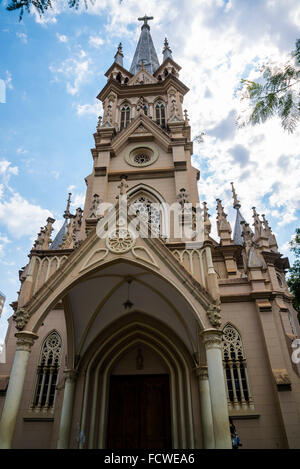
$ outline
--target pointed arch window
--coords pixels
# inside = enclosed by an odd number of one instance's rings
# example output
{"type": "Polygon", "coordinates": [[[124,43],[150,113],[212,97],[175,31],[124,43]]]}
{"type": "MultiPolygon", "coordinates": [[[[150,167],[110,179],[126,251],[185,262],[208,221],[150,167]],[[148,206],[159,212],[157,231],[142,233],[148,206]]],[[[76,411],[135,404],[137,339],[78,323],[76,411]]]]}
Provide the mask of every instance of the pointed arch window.
{"type": "Polygon", "coordinates": [[[162,127],[163,128],[165,128],[165,107],[164,103],[160,102],[158,102],[155,106],[155,113],[156,123],[162,127]]]}
{"type": "Polygon", "coordinates": [[[121,117],[120,126],[120,130],[124,129],[129,123],[130,121],[130,109],[129,105],[123,105],[121,109],[121,117]]]}
{"type": "Polygon", "coordinates": [[[142,220],[150,225],[151,232],[154,237],[159,237],[160,233],[161,220],[161,216],[159,206],[159,202],[157,201],[150,200],[147,196],[142,194],[134,199],[130,204],[134,214],[135,213],[138,214],[142,220]]]}
{"type": "Polygon", "coordinates": [[[223,330],[222,344],[223,348],[223,360],[225,379],[227,386],[227,391],[228,405],[230,409],[241,409],[254,408],[253,404],[253,400],[251,396],[247,368],[247,364],[241,337],[236,328],[230,324],[227,324],[223,330]]]}
{"type": "Polygon", "coordinates": [[[33,402],[31,407],[35,410],[39,410],[48,411],[52,409],[54,404],[58,374],[61,360],[62,346],[62,341],[58,331],[52,331],[46,338],[43,343],[40,356],[39,363],[37,370],[37,376],[35,392],[33,402]]]}

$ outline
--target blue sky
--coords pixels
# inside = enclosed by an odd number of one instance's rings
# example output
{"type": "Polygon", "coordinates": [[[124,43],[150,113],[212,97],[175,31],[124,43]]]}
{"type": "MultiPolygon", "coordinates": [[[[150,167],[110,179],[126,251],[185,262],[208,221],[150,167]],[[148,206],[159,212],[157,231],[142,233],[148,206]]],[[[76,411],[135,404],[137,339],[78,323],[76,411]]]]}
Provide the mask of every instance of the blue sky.
{"type": "Polygon", "coordinates": [[[194,135],[205,130],[204,144],[194,146],[194,164],[202,170],[199,191],[202,200],[207,200],[213,220],[215,219],[215,198],[221,198],[231,221],[235,218],[231,199],[230,182],[234,181],[242,206],[242,214],[252,224],[251,207],[255,204],[259,213],[266,213],[284,255],[288,255],[288,243],[299,222],[300,176],[299,149],[299,130],[293,136],[283,133],[277,118],[257,127],[237,128],[235,122],[242,106],[235,92],[242,78],[258,76],[257,66],[269,60],[284,62],[294,46],[300,26],[300,6],[297,0],[232,0],[228,1],[218,0],[153,0],[142,2],[135,0],[97,0],[93,6],[75,11],[69,9],[64,0],[53,3],[54,8],[42,18],[35,14],[25,14],[20,23],[17,12],[6,12],[4,1],[0,5],[0,41],[1,45],[0,78],[6,82],[6,103],[0,103],[0,288],[7,296],[6,306],[0,322],[0,341],[4,336],[7,318],[11,313],[9,303],[15,300],[19,286],[18,270],[27,263],[27,257],[37,233],[50,214],[57,220],[56,228],[60,227],[68,190],[73,192],[74,208],[83,204],[85,189],[84,177],[90,173],[93,164],[90,150],[93,146],[93,134],[101,108],[95,97],[106,83],[104,74],[111,64],[119,42],[123,42],[125,68],[129,68],[139,34],[138,17],[146,13],[155,17],[151,24],[151,32],[160,61],[164,38],[168,36],[174,59],[182,66],[181,79],[191,90],[185,101],[194,135]]]}

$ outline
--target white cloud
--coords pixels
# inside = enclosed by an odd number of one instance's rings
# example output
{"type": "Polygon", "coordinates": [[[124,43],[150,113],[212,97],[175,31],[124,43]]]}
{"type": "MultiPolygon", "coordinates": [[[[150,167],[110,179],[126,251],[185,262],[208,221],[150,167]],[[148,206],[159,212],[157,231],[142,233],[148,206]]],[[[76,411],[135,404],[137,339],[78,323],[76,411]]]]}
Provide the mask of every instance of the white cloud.
{"type": "Polygon", "coordinates": [[[100,48],[104,43],[104,40],[99,36],[90,36],[89,39],[89,44],[94,47],[96,48],[100,48]]]}
{"type": "Polygon", "coordinates": [[[84,193],[81,193],[77,194],[73,194],[73,200],[71,204],[72,207],[75,208],[81,207],[81,209],[84,205],[85,199],[85,195],[84,193]]]}
{"type": "Polygon", "coordinates": [[[13,89],[12,81],[12,77],[10,72],[7,70],[6,70],[5,75],[5,77],[4,81],[6,85],[7,88],[11,90],[13,89]]]}
{"type": "MultiPolygon", "coordinates": [[[[11,166],[11,162],[10,162],[6,160],[1,160],[0,163],[0,177],[4,184],[7,185],[12,175],[18,175],[18,167],[16,166],[11,166]]],[[[2,195],[3,191],[3,185],[0,185],[0,196],[2,195]]]]}
{"type": "Polygon", "coordinates": [[[24,198],[19,193],[14,193],[8,200],[0,202],[0,221],[3,226],[5,226],[8,231],[13,237],[17,239],[23,236],[35,236],[39,231],[40,227],[46,225],[46,219],[52,215],[50,211],[42,208],[38,205],[32,204],[24,198]]]}
{"type": "Polygon", "coordinates": [[[56,33],[56,37],[57,37],[59,41],[64,43],[68,41],[68,40],[67,36],[62,34],[61,36],[59,33],[56,33]]]}
{"type": "Polygon", "coordinates": [[[76,109],[77,115],[81,116],[86,115],[92,115],[99,116],[101,106],[99,101],[99,103],[95,102],[94,104],[87,104],[79,105],[81,104],[76,105],[76,109]]]}
{"type": "Polygon", "coordinates": [[[20,147],[17,149],[17,153],[20,154],[26,154],[29,152],[22,147],[20,147]]]}
{"type": "Polygon", "coordinates": [[[16,35],[21,41],[22,42],[25,44],[27,44],[28,40],[27,38],[27,34],[25,33],[17,32],[16,35]]]}
{"type": "Polygon", "coordinates": [[[90,68],[92,61],[90,58],[88,58],[84,50],[82,49],[72,57],[71,57],[62,62],[59,66],[50,65],[49,69],[54,75],[57,82],[62,77],[66,79],[66,84],[67,92],[72,95],[76,95],[79,91],[81,85],[87,82],[91,76],[92,72],[90,68]]]}
{"type": "Polygon", "coordinates": [[[57,180],[57,178],[58,180],[60,176],[60,172],[58,171],[51,171],[52,176],[57,180]]]}

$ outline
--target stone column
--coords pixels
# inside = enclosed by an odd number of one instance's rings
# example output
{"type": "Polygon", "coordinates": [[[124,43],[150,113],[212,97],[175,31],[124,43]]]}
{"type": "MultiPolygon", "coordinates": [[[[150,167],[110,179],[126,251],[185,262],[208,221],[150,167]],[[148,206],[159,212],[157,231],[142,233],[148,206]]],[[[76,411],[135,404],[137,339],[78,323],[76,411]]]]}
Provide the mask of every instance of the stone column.
{"type": "Polygon", "coordinates": [[[206,351],[211,401],[215,441],[215,447],[218,449],[231,449],[232,447],[229,425],[229,418],[223,368],[221,337],[222,339],[222,331],[215,329],[207,329],[200,334],[202,335],[206,351]]]}
{"type": "Polygon", "coordinates": [[[74,398],[74,394],[77,375],[77,372],[74,370],[65,370],[65,383],[63,403],[60,424],[58,441],[57,448],[60,449],[68,449],[69,445],[70,431],[71,430],[72,414],[74,398]]]}
{"type": "Polygon", "coordinates": [[[200,401],[201,417],[203,436],[203,445],[204,449],[215,449],[215,443],[212,412],[211,403],[210,390],[208,376],[208,370],[206,366],[201,366],[196,369],[196,373],[198,377],[199,390],[200,396],[200,401]]]}
{"type": "Polygon", "coordinates": [[[32,332],[24,331],[15,334],[17,341],[17,345],[13,364],[10,377],[9,384],[3,409],[0,424],[0,449],[10,449],[14,433],[17,416],[21,400],[26,373],[28,360],[31,352],[31,348],[38,336],[32,332]]]}

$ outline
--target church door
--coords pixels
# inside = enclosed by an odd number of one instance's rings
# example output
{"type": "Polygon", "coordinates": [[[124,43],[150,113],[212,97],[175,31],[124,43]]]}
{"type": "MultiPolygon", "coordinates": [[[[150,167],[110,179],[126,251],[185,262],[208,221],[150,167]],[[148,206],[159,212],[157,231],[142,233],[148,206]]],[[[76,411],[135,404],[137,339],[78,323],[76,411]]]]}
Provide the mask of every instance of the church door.
{"type": "Polygon", "coordinates": [[[171,448],[170,394],[169,379],[168,375],[137,375],[132,376],[111,376],[110,383],[107,448],[112,449],[164,449],[171,448]]]}

